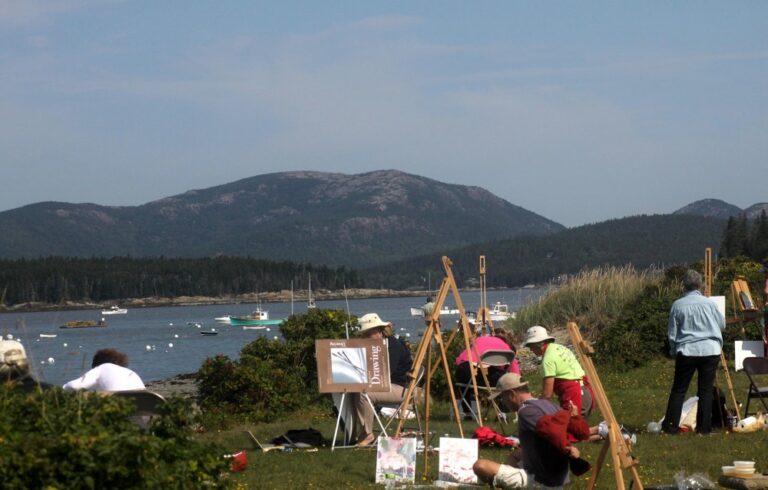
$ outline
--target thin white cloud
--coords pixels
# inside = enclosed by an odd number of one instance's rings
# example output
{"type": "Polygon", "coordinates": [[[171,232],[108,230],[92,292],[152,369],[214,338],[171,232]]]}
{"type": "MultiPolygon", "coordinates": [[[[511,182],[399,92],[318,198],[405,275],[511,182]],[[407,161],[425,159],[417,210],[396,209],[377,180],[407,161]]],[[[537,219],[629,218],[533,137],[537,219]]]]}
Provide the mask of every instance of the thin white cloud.
{"type": "Polygon", "coordinates": [[[123,0],[0,0],[0,24],[24,24],[36,22],[47,19],[53,16],[98,5],[116,3],[123,0]]]}

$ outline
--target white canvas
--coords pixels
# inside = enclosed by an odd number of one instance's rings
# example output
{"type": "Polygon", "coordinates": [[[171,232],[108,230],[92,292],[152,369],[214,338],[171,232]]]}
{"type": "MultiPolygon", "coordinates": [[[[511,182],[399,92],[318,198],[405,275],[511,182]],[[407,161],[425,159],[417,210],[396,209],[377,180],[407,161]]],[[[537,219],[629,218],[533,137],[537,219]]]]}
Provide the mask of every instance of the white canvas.
{"type": "Polygon", "coordinates": [[[438,478],[443,481],[462,483],[469,484],[477,483],[477,478],[472,468],[478,457],[478,439],[473,439],[451,438],[441,437],[440,442],[438,478]]]}
{"type": "Polygon", "coordinates": [[[763,341],[758,340],[756,341],[735,341],[734,345],[735,355],[735,370],[738,371],[743,369],[743,363],[745,358],[752,357],[764,357],[764,346],[763,341]]]}
{"type": "Polygon", "coordinates": [[[415,484],[416,457],[416,438],[390,438],[381,436],[378,440],[376,474],[375,482],[378,484],[385,484],[389,482],[415,484]]]}
{"type": "Polygon", "coordinates": [[[726,314],[726,296],[710,296],[709,299],[715,303],[719,311],[725,320],[726,314]]]}

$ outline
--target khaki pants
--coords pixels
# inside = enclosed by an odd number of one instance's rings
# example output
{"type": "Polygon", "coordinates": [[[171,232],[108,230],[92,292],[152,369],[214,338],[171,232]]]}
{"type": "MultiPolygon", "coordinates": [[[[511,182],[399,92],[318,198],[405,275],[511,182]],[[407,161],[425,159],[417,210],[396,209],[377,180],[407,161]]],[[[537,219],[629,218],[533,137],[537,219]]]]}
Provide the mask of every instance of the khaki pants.
{"type": "MultiPolygon", "coordinates": [[[[362,394],[356,394],[354,397],[354,405],[358,422],[362,430],[362,436],[373,434],[374,412],[366,397],[362,394]]],[[[406,388],[395,384],[391,384],[389,392],[378,392],[368,393],[368,397],[374,405],[378,403],[397,403],[402,401],[405,396],[406,388]]]]}

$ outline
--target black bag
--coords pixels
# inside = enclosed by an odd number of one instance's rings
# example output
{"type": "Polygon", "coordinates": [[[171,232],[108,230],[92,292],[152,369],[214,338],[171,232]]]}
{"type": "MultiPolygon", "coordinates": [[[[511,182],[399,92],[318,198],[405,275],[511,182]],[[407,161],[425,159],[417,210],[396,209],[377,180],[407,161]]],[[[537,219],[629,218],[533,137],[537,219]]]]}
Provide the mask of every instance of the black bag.
{"type": "Polygon", "coordinates": [[[325,442],[320,432],[312,428],[305,429],[293,429],[289,430],[284,434],[275,438],[270,441],[274,444],[283,445],[288,445],[305,444],[313,447],[317,447],[325,445],[325,442]]]}
{"type": "Polygon", "coordinates": [[[713,386],[712,410],[712,414],[711,418],[712,422],[712,427],[725,427],[728,419],[728,411],[726,407],[726,400],[724,391],[713,386]]]}

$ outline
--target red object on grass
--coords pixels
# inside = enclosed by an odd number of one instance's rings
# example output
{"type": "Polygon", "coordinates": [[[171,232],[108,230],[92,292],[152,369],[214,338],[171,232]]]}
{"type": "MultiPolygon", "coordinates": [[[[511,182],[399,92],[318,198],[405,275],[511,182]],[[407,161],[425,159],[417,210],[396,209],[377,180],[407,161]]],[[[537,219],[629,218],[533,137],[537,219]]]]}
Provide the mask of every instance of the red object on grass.
{"type": "Polygon", "coordinates": [[[247,467],[247,454],[245,450],[240,450],[242,451],[226,456],[232,459],[230,466],[230,470],[233,472],[244,471],[247,467]]]}

